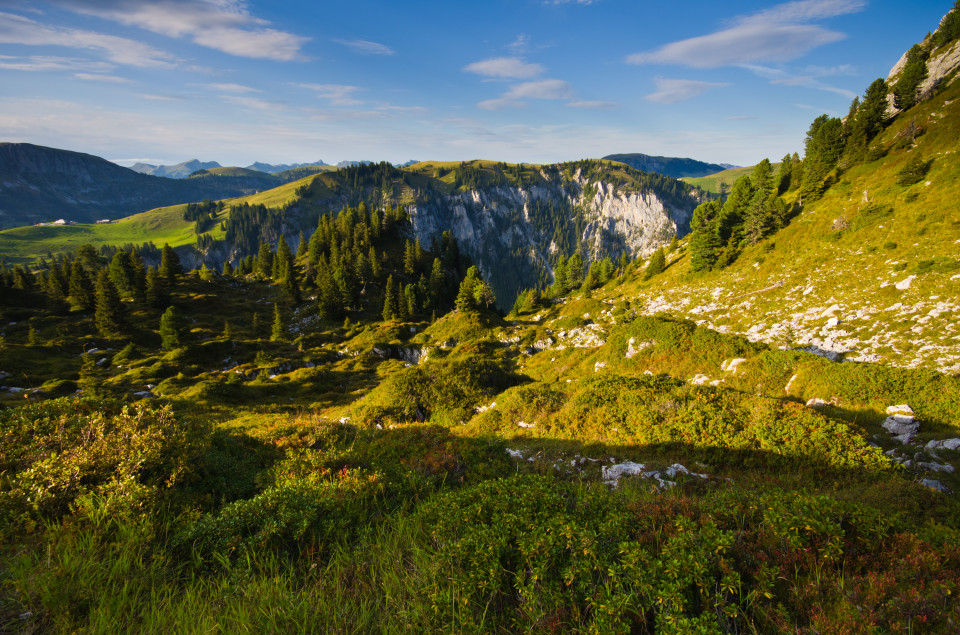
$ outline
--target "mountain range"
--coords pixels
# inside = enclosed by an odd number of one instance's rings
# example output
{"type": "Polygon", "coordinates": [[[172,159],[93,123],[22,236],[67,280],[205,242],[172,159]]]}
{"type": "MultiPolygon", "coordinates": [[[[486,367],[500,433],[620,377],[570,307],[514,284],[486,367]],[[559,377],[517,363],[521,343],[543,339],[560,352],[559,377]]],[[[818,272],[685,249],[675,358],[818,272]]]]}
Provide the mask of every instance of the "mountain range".
{"type": "Polygon", "coordinates": [[[637,153],[613,154],[603,157],[604,160],[618,161],[645,172],[655,172],[676,178],[691,177],[702,177],[711,175],[737,166],[729,164],[712,164],[688,158],[682,158],[655,156],[637,153]]]}

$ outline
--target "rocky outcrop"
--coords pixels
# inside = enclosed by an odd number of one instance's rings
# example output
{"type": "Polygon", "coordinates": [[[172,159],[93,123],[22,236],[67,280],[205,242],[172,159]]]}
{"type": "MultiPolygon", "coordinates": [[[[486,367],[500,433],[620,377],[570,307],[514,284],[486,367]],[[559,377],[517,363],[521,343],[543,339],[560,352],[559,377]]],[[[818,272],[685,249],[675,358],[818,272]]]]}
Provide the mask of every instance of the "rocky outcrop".
{"type": "Polygon", "coordinates": [[[448,229],[490,282],[502,304],[510,302],[520,289],[535,286],[552,277],[551,262],[561,249],[556,242],[557,233],[570,233],[571,242],[590,260],[627,253],[630,258],[648,255],[677,235],[686,234],[693,209],[700,201],[694,194],[669,202],[654,189],[639,190],[623,187],[605,179],[594,180],[578,170],[571,180],[559,174],[542,173],[543,181],[531,186],[500,186],[434,196],[406,206],[416,235],[425,245],[448,229]]]}

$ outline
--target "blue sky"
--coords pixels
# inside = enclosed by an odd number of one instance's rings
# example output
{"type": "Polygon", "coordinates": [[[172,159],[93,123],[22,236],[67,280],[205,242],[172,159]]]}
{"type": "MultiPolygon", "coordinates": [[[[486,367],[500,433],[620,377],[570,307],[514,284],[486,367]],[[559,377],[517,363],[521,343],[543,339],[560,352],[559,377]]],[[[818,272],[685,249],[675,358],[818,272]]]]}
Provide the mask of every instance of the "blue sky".
{"type": "Polygon", "coordinates": [[[806,0],[777,4],[746,1],[640,2],[636,0],[555,0],[283,2],[227,0],[0,0],[0,139],[88,152],[127,165],[136,160],[173,164],[193,157],[226,165],[353,160],[463,160],[475,158],[542,163],[633,152],[747,165],[800,150],[808,124],[820,113],[845,114],[853,97],[890,69],[904,51],[934,28],[952,1],[806,0]]]}

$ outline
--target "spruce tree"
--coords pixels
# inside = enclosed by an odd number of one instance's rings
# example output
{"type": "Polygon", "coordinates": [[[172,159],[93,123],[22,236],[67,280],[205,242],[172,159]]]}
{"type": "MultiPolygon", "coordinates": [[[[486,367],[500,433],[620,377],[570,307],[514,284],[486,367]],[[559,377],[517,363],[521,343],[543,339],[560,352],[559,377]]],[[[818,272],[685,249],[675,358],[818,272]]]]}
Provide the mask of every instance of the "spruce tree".
{"type": "Polygon", "coordinates": [[[690,224],[691,232],[689,246],[691,268],[692,272],[708,271],[712,269],[717,260],[719,250],[722,244],[717,233],[717,221],[722,208],[720,201],[709,201],[698,206],[695,210],[690,224]]]}
{"type": "Polygon", "coordinates": [[[654,276],[663,272],[666,267],[666,261],[664,252],[662,247],[654,251],[651,256],[643,275],[643,280],[648,280],[654,276]]]}
{"type": "Polygon", "coordinates": [[[161,259],[159,269],[160,277],[167,283],[172,286],[176,281],[178,275],[182,273],[182,267],[179,258],[173,249],[168,244],[164,244],[161,254],[161,259]]]}
{"type": "Polygon", "coordinates": [[[79,260],[75,260],[72,265],[69,283],[69,294],[71,303],[74,308],[85,311],[88,311],[94,308],[95,302],[94,289],[85,269],[79,260]]]}
{"type": "Polygon", "coordinates": [[[161,308],[169,304],[170,300],[166,280],[162,278],[158,270],[151,266],[147,269],[146,276],[146,288],[145,292],[147,305],[154,308],[161,308]]]}
{"type": "Polygon", "coordinates": [[[280,304],[274,303],[274,317],[272,327],[270,340],[275,342],[284,341],[285,337],[285,333],[282,316],[279,305],[280,304]]]}
{"type": "Polygon", "coordinates": [[[397,300],[395,296],[393,276],[390,275],[385,286],[384,301],[382,312],[382,316],[384,321],[394,320],[397,317],[396,312],[397,300]]]}
{"type": "Polygon", "coordinates": [[[170,305],[161,317],[159,328],[159,334],[161,338],[162,349],[172,350],[183,346],[183,340],[184,322],[179,312],[176,308],[177,307],[170,305]]]}
{"type": "Polygon", "coordinates": [[[575,253],[567,260],[567,287],[570,289],[575,289],[581,286],[584,280],[584,267],[583,262],[579,254],[575,253]]]}
{"type": "Polygon", "coordinates": [[[119,295],[106,269],[102,269],[98,276],[95,295],[95,322],[98,332],[105,337],[113,337],[123,333],[126,327],[124,309],[119,295]]]}
{"type": "Polygon", "coordinates": [[[568,291],[567,276],[567,266],[565,257],[561,255],[554,269],[554,280],[551,289],[551,294],[555,297],[561,297],[568,291]]]}

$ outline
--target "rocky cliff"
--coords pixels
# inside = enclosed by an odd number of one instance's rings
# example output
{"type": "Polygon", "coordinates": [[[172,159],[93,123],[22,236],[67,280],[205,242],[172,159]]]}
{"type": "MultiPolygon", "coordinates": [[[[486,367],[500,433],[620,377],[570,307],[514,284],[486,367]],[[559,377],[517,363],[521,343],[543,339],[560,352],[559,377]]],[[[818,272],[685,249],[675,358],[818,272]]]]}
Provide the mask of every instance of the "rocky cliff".
{"type": "Polygon", "coordinates": [[[542,181],[532,186],[515,185],[476,189],[431,197],[406,206],[416,236],[426,245],[448,229],[492,284],[501,304],[509,304],[521,288],[548,285],[552,280],[552,266],[559,254],[580,253],[588,262],[608,256],[614,259],[625,253],[632,258],[647,255],[677,235],[686,235],[693,208],[699,203],[699,194],[690,189],[682,197],[667,197],[653,189],[625,186],[606,179],[602,171],[580,169],[569,179],[558,173],[541,172],[542,181]]]}

